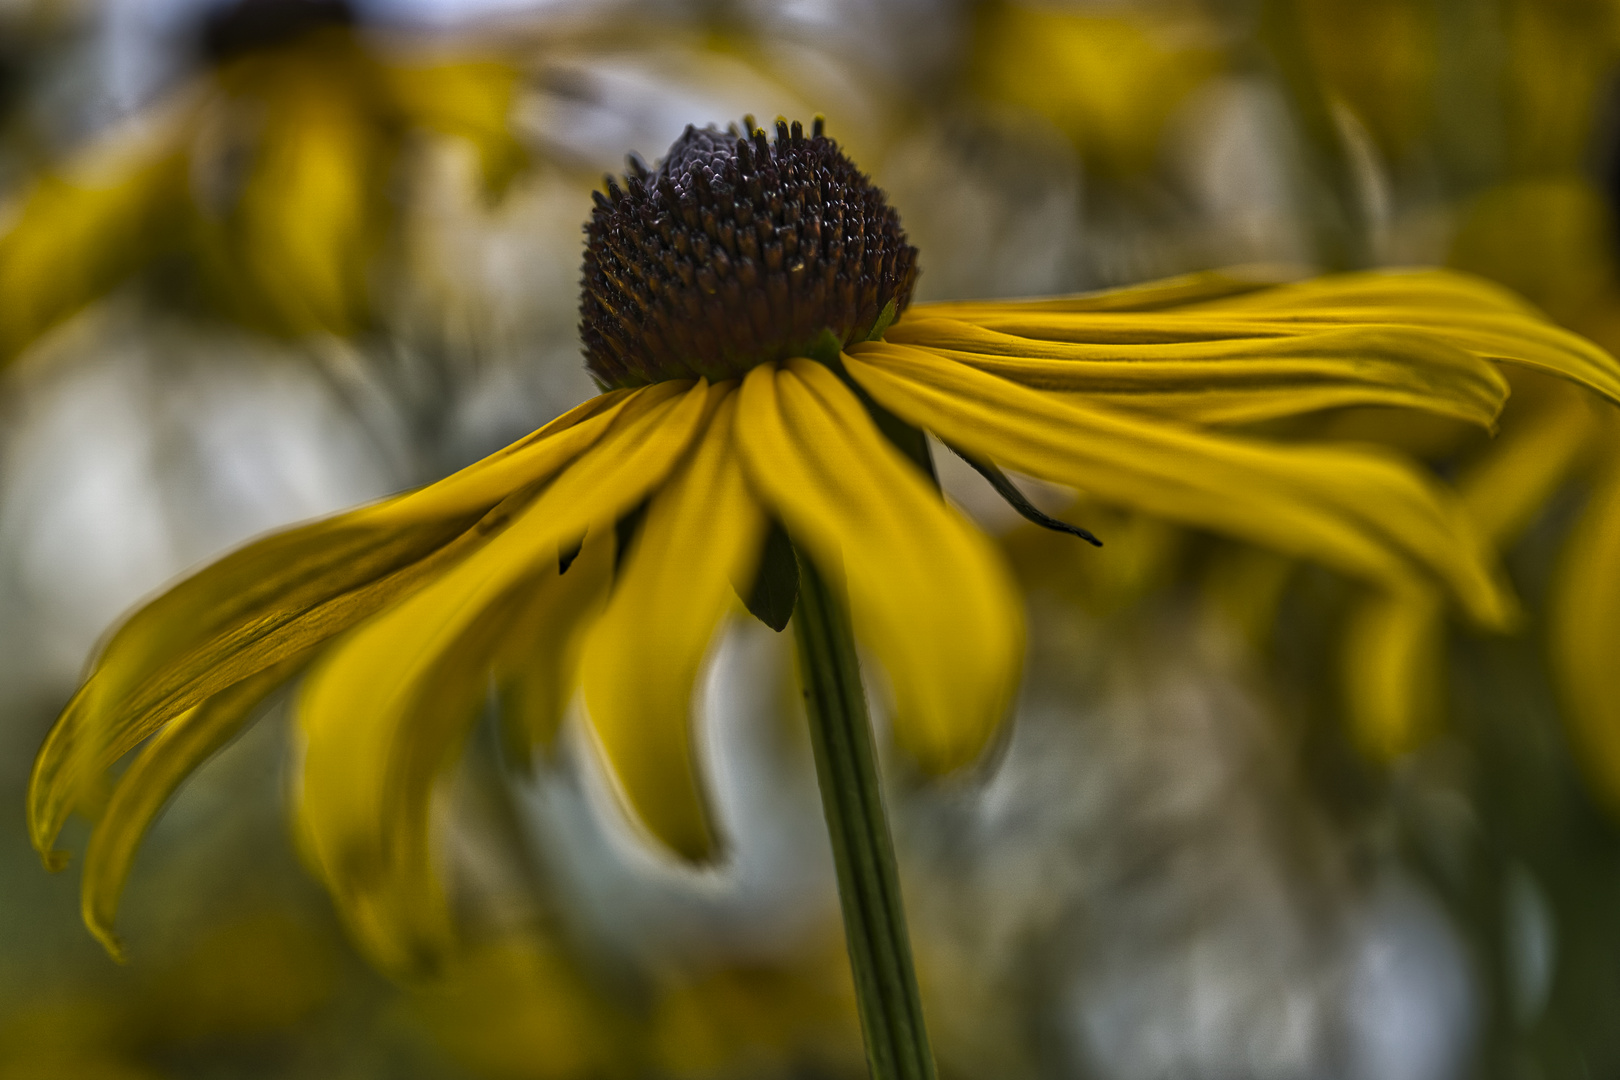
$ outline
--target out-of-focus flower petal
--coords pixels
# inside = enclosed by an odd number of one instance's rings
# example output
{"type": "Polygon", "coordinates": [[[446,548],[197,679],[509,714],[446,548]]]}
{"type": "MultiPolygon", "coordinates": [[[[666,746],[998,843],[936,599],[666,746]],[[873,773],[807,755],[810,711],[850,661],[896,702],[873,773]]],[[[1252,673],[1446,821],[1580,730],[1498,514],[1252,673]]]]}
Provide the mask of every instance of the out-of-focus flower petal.
{"type": "Polygon", "coordinates": [[[758,559],[766,521],[744,479],[733,442],[736,394],[722,402],[709,428],[682,469],[653,498],[608,607],[586,642],[581,674],[586,707],[613,774],[632,812],[659,840],[688,860],[712,858],[718,843],[708,816],[692,745],[694,683],[721,618],[736,605],[732,580],[748,580],[758,559]]]}
{"type": "Polygon", "coordinates": [[[113,763],[173,718],[245,678],[313,648],[421,584],[434,573],[484,543],[509,517],[507,509],[494,509],[514,491],[545,480],[597,440],[616,419],[654,423],[684,386],[671,386],[585,404],[503,452],[417,492],[268,536],[208,566],[131,615],[100,651],[91,674],[48,737],[35,763],[28,799],[31,835],[49,864],[61,861],[50,849],[68,814],[113,763]]]}
{"type": "Polygon", "coordinates": [[[351,925],[380,963],[394,970],[419,969],[441,952],[450,937],[448,913],[433,865],[429,809],[433,791],[490,690],[490,661],[533,588],[549,591],[567,574],[610,575],[613,523],[662,482],[696,436],[712,391],[699,384],[642,423],[619,426],[517,515],[507,528],[432,582],[356,628],[325,655],[306,680],[299,716],[307,739],[299,817],[315,861],[351,925]],[[583,536],[586,546],[563,574],[558,550],[583,536]]]}
{"type": "Polygon", "coordinates": [[[990,737],[1015,692],[1024,642],[1022,615],[1011,578],[988,542],[933,491],[916,468],[882,437],[853,393],[825,365],[799,359],[781,367],[756,367],[744,381],[738,415],[738,439],[750,484],[826,574],[845,578],[857,635],[881,661],[894,687],[897,709],[893,726],[898,740],[927,768],[938,773],[971,763],[990,737]]]}

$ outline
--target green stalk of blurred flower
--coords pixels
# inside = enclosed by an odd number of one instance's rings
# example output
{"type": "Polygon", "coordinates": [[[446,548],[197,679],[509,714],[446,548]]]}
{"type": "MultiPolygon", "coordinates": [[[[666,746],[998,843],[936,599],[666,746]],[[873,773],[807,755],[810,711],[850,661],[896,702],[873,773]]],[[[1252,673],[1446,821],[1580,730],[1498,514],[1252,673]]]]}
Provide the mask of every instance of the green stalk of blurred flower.
{"type": "Polygon", "coordinates": [[[13,358],[53,326],[138,273],[172,279],[177,269],[184,284],[221,313],[252,328],[280,335],[354,334],[374,324],[374,264],[392,240],[400,212],[390,192],[413,138],[426,131],[470,140],[477,148],[487,193],[498,195],[526,161],[506,122],[519,76],[512,65],[491,59],[449,60],[413,56],[359,31],[345,4],[306,0],[242,0],[215,18],[205,39],[211,63],[183,87],[27,188],[0,240],[0,361],[13,358]]]}

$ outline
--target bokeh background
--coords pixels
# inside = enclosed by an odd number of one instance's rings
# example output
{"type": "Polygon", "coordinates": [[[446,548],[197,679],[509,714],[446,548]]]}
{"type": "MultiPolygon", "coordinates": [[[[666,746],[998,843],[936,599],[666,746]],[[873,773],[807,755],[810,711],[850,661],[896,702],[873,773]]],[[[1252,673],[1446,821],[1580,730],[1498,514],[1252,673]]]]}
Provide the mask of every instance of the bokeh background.
{"type": "MultiPolygon", "coordinates": [[[[33,755],[102,632],[139,598],[250,535],[434,479],[512,440],[592,393],[575,341],[578,268],[591,189],[633,149],[652,162],[686,125],[815,115],[889,194],[922,257],[918,299],[1025,296],[1101,288],[1223,265],[1276,275],[1441,263],[1494,278],[1606,347],[1619,347],[1620,5],[1612,0],[1117,0],[1089,3],[893,0],[351,0],[5,0],[0,5],[0,786],[0,1079],[204,1077],[583,1078],[859,1077],[865,1074],[809,751],[786,641],[742,619],[717,643],[702,691],[703,732],[730,854],[718,868],[696,871],[654,857],[625,825],[577,731],[529,775],[505,770],[492,732],[476,740],[437,816],[466,947],[434,977],[394,983],[356,953],[301,863],[284,796],[299,757],[284,694],[177,795],[142,851],[120,920],[130,960],[114,964],[79,923],[76,870],[47,875],[26,843],[22,795],[33,755]]],[[[1357,649],[1371,616],[1334,576],[1032,483],[1042,507],[1078,515],[1108,542],[1100,551],[1031,528],[938,454],[947,493],[998,537],[1028,594],[1032,652],[1016,715],[994,759],[972,775],[924,784],[899,759],[885,762],[925,1002],[943,1077],[1545,1079],[1620,1076],[1620,741],[1590,720],[1620,693],[1620,673],[1571,697],[1548,611],[1620,551],[1620,526],[1588,525],[1612,480],[1613,422],[1525,376],[1498,442],[1547,465],[1533,485],[1491,471],[1491,450],[1445,430],[1386,430],[1377,416],[1313,416],[1343,438],[1393,440],[1504,513],[1491,529],[1530,616],[1516,636],[1437,631],[1398,677],[1357,649]],[[1390,679],[1424,689],[1400,707],[1368,700],[1390,679]]]]}

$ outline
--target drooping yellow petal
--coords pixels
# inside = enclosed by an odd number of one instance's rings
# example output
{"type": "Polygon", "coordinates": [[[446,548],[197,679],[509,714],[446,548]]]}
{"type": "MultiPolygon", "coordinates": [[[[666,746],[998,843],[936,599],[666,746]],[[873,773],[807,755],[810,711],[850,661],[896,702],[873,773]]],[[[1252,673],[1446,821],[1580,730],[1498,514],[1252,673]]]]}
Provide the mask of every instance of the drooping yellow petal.
{"type": "Polygon", "coordinates": [[[1149,410],[1191,422],[1220,424],[1247,423],[1342,406],[1377,405],[1423,409],[1491,427],[1507,396],[1507,381],[1489,364],[1433,335],[1388,330],[1332,329],[1298,336],[1131,344],[1048,341],[1002,333],[969,323],[926,316],[904,318],[884,334],[888,342],[915,345],[1038,389],[1074,394],[1091,403],[1149,410]]]}
{"type": "Polygon", "coordinates": [[[398,969],[416,968],[445,943],[449,917],[433,866],[429,812],[432,794],[489,690],[493,661],[530,589],[550,589],[560,575],[558,550],[583,536],[587,543],[567,573],[604,574],[611,568],[611,524],[658,486],[679,461],[707,414],[712,390],[701,383],[660,413],[655,427],[632,423],[614,427],[594,450],[577,461],[491,540],[426,586],[361,625],[324,656],[306,682],[299,709],[307,746],[300,806],[301,824],[316,863],[355,931],[383,965],[398,969]]]}
{"type": "Polygon", "coordinates": [[[602,573],[574,573],[572,568],[550,588],[532,591],[512,618],[506,637],[497,646],[492,665],[506,754],[511,763],[520,769],[529,766],[537,750],[549,751],[577,686],[578,667],[586,633],[607,598],[611,566],[602,573]]]}
{"type": "Polygon", "coordinates": [[[35,763],[29,794],[30,828],[35,845],[52,866],[62,861],[49,849],[76,800],[119,758],[169,720],[239,680],[316,646],[422,583],[427,577],[485,541],[526,497],[522,493],[562,468],[618,420],[635,427],[657,422],[686,384],[668,384],[624,395],[605,395],[576,409],[500,453],[417,492],[265,537],[205,568],[133,613],[100,650],[91,675],[53,728],[35,763]],[[498,508],[513,491],[520,493],[512,507],[498,508]]]}
{"type": "Polygon", "coordinates": [[[86,848],[81,904],[86,925],[116,959],[122,959],[122,949],[114,929],[117,907],[141,840],[167,801],[192,771],[239,733],[260,703],[296,670],[297,663],[286,663],[263,670],[180,715],[149,741],[120,776],[86,848]]]}
{"type": "Polygon", "coordinates": [[[1218,616],[1227,630],[1235,633],[1252,648],[1263,651],[1271,636],[1279,606],[1298,561],[1273,550],[1246,543],[1231,542],[1219,546],[1210,556],[1202,575],[1201,592],[1211,611],[1218,616]]]}
{"type": "Polygon", "coordinates": [[[1351,574],[1392,587],[1434,578],[1444,581],[1474,618],[1488,625],[1502,625],[1512,615],[1511,601],[1494,573],[1492,561],[1454,497],[1397,458],[1371,449],[1280,445],[1206,433],[1131,414],[1075,405],[926,352],[885,343],[856,345],[847,363],[851,375],[885,408],[951,442],[1026,473],[1086,490],[1105,500],[1187,524],[1258,542],[1282,552],[1313,558],[1351,574]]]}
{"type": "Polygon", "coordinates": [[[1515,408],[1497,439],[1459,475],[1456,486],[1473,520],[1493,542],[1503,547],[1514,540],[1561,485],[1565,484],[1585,447],[1600,430],[1593,407],[1608,408],[1575,386],[1548,379],[1544,385],[1516,387],[1515,408]]]}
{"type": "Polygon", "coordinates": [[[750,486],[826,573],[844,573],[857,635],[881,661],[895,689],[895,736],[927,768],[938,773],[968,764],[980,753],[1012,699],[1023,650],[1023,618],[1009,574],[985,538],[945,503],[910,463],[881,436],[854,395],[825,365],[798,359],[780,367],[758,366],[745,378],[738,407],[737,436],[750,486]]]}
{"type": "MultiPolygon", "coordinates": [[[[1411,589],[1393,593],[1380,590],[1355,601],[1346,624],[1342,655],[1348,716],[1357,744],[1374,760],[1390,761],[1414,748],[1437,725],[1443,708],[1445,621],[1443,607],[1431,589],[1411,589]]],[[[1519,413],[1510,416],[1499,438],[1459,477],[1456,486],[1471,519],[1490,542],[1502,549],[1511,543],[1569,477],[1581,453],[1598,429],[1586,392],[1559,380],[1548,379],[1525,387],[1519,413]]]]}
{"type": "Polygon", "coordinates": [[[1613,456],[1612,441],[1620,427],[1611,423],[1604,425],[1610,448],[1581,516],[1566,543],[1549,603],[1549,658],[1564,701],[1576,758],[1599,800],[1613,811],[1620,811],[1620,654],[1620,528],[1620,461],[1613,456]]]}
{"type": "Polygon", "coordinates": [[[422,65],[402,64],[385,66],[381,72],[393,101],[410,123],[471,142],[479,153],[485,185],[491,194],[499,195],[527,162],[526,152],[511,130],[510,119],[520,75],[517,67],[493,61],[464,61],[422,65]]]}
{"type": "MultiPolygon", "coordinates": [[[[580,583],[565,581],[577,572],[590,593],[604,595],[613,564],[611,529],[592,535],[565,575],[558,575],[557,536],[537,517],[520,532],[510,532],[425,589],[361,627],[313,670],[300,701],[299,718],[307,742],[298,803],[300,829],[341,914],[370,956],[385,969],[398,973],[425,970],[445,953],[454,935],[433,848],[432,800],[489,694],[491,656],[509,639],[518,609],[580,583]]],[[[558,614],[587,615],[579,608],[558,614]]]]}
{"type": "Polygon", "coordinates": [[[161,145],[136,160],[109,163],[117,170],[104,177],[51,176],[40,181],[24,199],[15,219],[0,240],[0,364],[10,360],[46,331],[109,291],[146,261],[165,250],[181,231],[186,159],[171,145],[161,145]]]}
{"type": "Polygon", "coordinates": [[[1353,740],[1368,758],[1389,762],[1414,749],[1438,720],[1442,709],[1443,675],[1445,670],[1443,601],[1436,590],[1414,587],[1392,594],[1379,589],[1355,603],[1345,624],[1342,658],[1347,716],[1353,740]]]}
{"type": "Polygon", "coordinates": [[[657,838],[687,860],[712,858],[716,845],[692,748],[694,682],[719,624],[735,603],[732,581],[751,578],[767,524],[744,479],[733,443],[734,393],[723,402],[688,462],[654,498],[606,612],[591,632],[584,651],[581,679],[592,726],[630,810],[657,838]]]}
{"type": "Polygon", "coordinates": [[[36,760],[28,797],[33,842],[54,867],[62,858],[48,851],[68,814],[113,763],[165,724],[231,686],[267,668],[301,655],[413,587],[484,540],[475,518],[385,535],[346,528],[343,522],[320,523],[266,539],[205,570],[136,613],[110,641],[93,672],[54,726],[36,760]]]}

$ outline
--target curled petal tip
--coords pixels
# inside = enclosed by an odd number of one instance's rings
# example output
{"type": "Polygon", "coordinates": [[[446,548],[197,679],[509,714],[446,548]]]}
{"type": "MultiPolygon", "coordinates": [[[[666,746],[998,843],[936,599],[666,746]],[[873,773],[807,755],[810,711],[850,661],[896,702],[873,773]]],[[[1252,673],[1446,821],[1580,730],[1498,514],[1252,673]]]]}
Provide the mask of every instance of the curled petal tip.
{"type": "Polygon", "coordinates": [[[93,936],[102,944],[111,959],[118,964],[123,965],[128,963],[128,955],[121,940],[117,934],[109,928],[92,923],[87,923],[88,927],[93,936]]]}
{"type": "Polygon", "coordinates": [[[69,853],[62,850],[46,849],[41,851],[41,858],[44,865],[47,870],[54,873],[65,869],[71,859],[69,853]]]}

